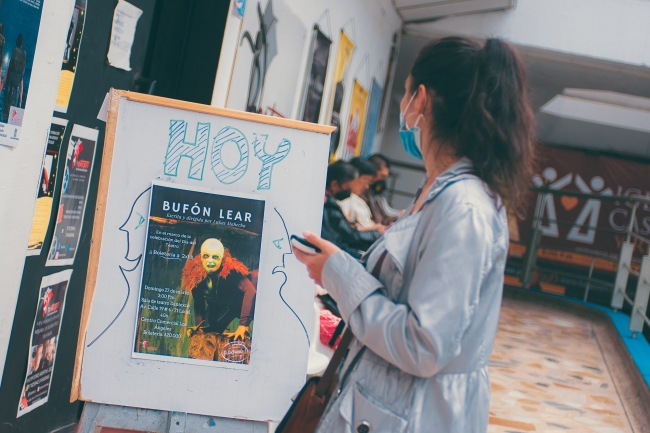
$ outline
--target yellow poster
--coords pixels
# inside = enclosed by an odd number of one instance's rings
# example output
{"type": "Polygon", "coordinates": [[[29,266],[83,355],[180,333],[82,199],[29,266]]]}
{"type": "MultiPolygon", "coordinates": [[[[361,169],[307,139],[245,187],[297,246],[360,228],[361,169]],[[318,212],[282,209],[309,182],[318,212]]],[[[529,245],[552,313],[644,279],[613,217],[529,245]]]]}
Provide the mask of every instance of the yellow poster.
{"type": "Polygon", "coordinates": [[[337,129],[331,134],[330,159],[334,159],[339,145],[341,133],[341,118],[340,118],[343,99],[346,85],[345,80],[346,71],[351,59],[355,46],[354,42],[350,38],[344,30],[341,30],[334,70],[332,93],[330,100],[331,110],[330,124],[337,129]]]}
{"type": "Polygon", "coordinates": [[[67,36],[66,41],[59,84],[55,104],[55,111],[65,113],[67,113],[69,103],[74,82],[78,59],[79,52],[85,21],[86,14],[87,0],[75,0],[75,7],[73,11],[67,36]]]}
{"type": "Polygon", "coordinates": [[[51,220],[55,186],[56,186],[59,161],[59,156],[62,150],[63,141],[68,121],[64,119],[53,117],[51,123],[46,150],[42,163],[41,176],[38,188],[36,203],[28,246],[26,256],[39,255],[43,246],[51,220]]]}
{"type": "Polygon", "coordinates": [[[345,143],[346,145],[342,153],[341,157],[352,156],[359,156],[361,149],[362,140],[363,136],[369,91],[355,78],[352,93],[351,101],[350,105],[348,125],[345,143]]]}

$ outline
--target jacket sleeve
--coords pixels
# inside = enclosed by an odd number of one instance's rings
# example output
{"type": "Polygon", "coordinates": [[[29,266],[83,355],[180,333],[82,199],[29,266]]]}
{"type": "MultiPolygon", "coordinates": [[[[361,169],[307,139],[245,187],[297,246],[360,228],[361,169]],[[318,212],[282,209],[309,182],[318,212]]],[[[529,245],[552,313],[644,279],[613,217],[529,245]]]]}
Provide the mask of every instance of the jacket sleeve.
{"type": "Polygon", "coordinates": [[[351,225],[344,217],[343,213],[337,213],[339,214],[330,216],[330,222],[335,225],[335,228],[341,235],[343,242],[351,247],[361,250],[365,250],[369,248],[376,239],[377,235],[376,231],[361,232],[351,225]]]}
{"type": "Polygon", "coordinates": [[[192,294],[193,299],[195,319],[197,326],[205,317],[205,299],[199,286],[199,285],[192,289],[192,294]]]}
{"type": "MultiPolygon", "coordinates": [[[[386,297],[381,283],[352,258],[341,252],[330,257],[324,266],[322,279],[324,286],[336,301],[344,319],[350,326],[357,338],[379,356],[407,373],[422,377],[429,377],[434,375],[459,356],[463,335],[471,323],[474,311],[478,306],[480,287],[486,271],[491,266],[493,242],[493,232],[482,213],[470,205],[458,205],[453,208],[438,222],[427,231],[418,252],[418,257],[411,280],[406,304],[399,304],[386,297]]],[[[414,239],[412,248],[417,247],[419,241],[414,239]]]]}

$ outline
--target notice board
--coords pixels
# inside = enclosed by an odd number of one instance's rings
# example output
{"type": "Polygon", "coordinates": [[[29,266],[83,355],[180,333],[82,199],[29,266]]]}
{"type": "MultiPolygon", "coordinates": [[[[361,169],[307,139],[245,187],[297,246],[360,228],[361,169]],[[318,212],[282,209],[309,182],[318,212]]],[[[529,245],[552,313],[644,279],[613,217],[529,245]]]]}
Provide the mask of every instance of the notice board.
{"type": "Polygon", "coordinates": [[[320,232],[331,127],[121,91],[111,90],[110,100],[73,388],[71,398],[109,404],[255,420],[280,420],[292,399],[305,380],[309,340],[306,328],[312,317],[314,285],[303,266],[292,255],[288,236],[307,230],[320,232]]]}

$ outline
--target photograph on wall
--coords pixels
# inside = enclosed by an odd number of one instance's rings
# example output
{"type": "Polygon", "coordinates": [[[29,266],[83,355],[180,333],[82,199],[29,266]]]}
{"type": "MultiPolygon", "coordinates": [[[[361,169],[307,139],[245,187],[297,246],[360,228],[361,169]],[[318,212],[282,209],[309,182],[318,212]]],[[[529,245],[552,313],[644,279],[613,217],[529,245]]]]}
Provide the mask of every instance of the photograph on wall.
{"type": "Polygon", "coordinates": [[[28,246],[26,256],[40,255],[41,251],[50,223],[54,191],[57,181],[58,163],[65,132],[68,121],[64,119],[53,117],[51,122],[46,149],[42,163],[41,175],[38,187],[36,202],[28,246]]]}
{"type": "Polygon", "coordinates": [[[71,269],[43,277],[40,286],[38,303],[31,336],[27,371],[18,406],[17,418],[47,403],[48,399],[55,361],[60,330],[65,304],[66,294],[72,271],[71,269]]]}
{"type": "Polygon", "coordinates": [[[349,111],[349,116],[346,136],[345,139],[345,146],[341,147],[337,157],[347,159],[348,156],[358,156],[360,153],[362,140],[364,132],[366,114],[369,91],[355,78],[352,93],[349,111]]]}
{"type": "Polygon", "coordinates": [[[361,150],[358,156],[367,157],[373,152],[374,141],[378,125],[382,99],[383,89],[376,79],[373,77],[368,104],[366,120],[362,139],[361,150]]]}
{"type": "Polygon", "coordinates": [[[377,132],[382,132],[385,127],[387,112],[389,104],[388,101],[393,80],[393,75],[395,72],[395,66],[398,56],[398,50],[396,42],[397,40],[397,35],[393,34],[393,44],[390,49],[388,60],[388,64],[384,80],[383,91],[380,104],[380,108],[378,118],[378,128],[377,132]]]}
{"type": "Polygon", "coordinates": [[[84,28],[86,13],[87,0],[76,0],[66,38],[61,72],[55,104],[55,111],[65,113],[67,113],[70,98],[74,82],[80,47],[84,28]]]}
{"type": "Polygon", "coordinates": [[[244,32],[241,39],[241,45],[246,41],[253,55],[251,66],[246,104],[246,111],[250,112],[263,113],[262,101],[267,73],[274,57],[278,54],[277,43],[277,18],[274,14],[272,0],[268,0],[263,14],[261,8],[260,2],[257,4],[259,27],[254,37],[248,30],[244,32]]]}
{"type": "Polygon", "coordinates": [[[93,166],[98,135],[98,130],[74,124],[70,137],[66,154],[66,159],[55,229],[47,260],[46,266],[60,266],[73,264],[80,239],[93,166]]]}
{"type": "Polygon", "coordinates": [[[332,107],[331,112],[330,125],[336,127],[335,131],[331,134],[330,155],[332,161],[335,157],[339,145],[341,133],[341,112],[346,83],[345,78],[355,45],[345,31],[341,30],[338,50],[336,58],[334,73],[332,95],[332,107]]]}
{"type": "Polygon", "coordinates": [[[42,0],[1,0],[0,6],[0,145],[14,147],[18,145],[29,87],[43,6],[42,0]]]}
{"type": "Polygon", "coordinates": [[[302,98],[300,119],[307,122],[318,123],[320,115],[327,69],[332,41],[324,34],[317,24],[312,32],[312,41],[306,77],[306,83],[302,98]]]}
{"type": "Polygon", "coordinates": [[[147,233],[135,331],[133,357],[203,365],[224,365],[244,367],[250,363],[251,344],[254,334],[254,318],[265,204],[263,200],[242,196],[236,196],[164,183],[154,183],[151,192],[147,233]]]}

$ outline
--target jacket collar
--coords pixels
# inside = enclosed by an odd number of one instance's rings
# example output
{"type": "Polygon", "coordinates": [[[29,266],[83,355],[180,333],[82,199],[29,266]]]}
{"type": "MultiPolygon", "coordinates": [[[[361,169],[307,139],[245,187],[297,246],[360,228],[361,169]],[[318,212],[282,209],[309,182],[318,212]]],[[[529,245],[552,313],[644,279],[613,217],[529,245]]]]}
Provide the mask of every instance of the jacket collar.
{"type": "Polygon", "coordinates": [[[334,208],[340,210],[340,207],[338,203],[335,198],[331,195],[330,194],[326,194],[326,200],[324,204],[325,207],[334,208]]]}
{"type": "Polygon", "coordinates": [[[473,164],[467,157],[463,157],[436,178],[424,201],[425,203],[432,200],[447,186],[451,183],[471,177],[476,177],[473,166],[473,164]]]}

